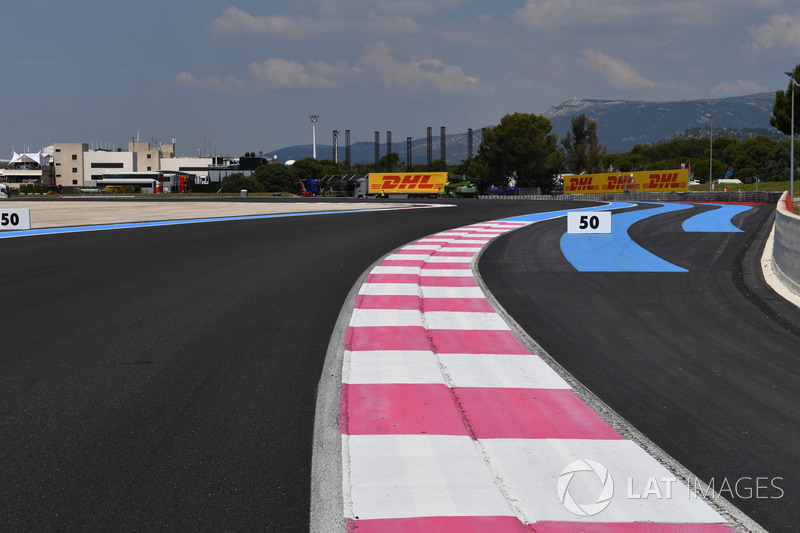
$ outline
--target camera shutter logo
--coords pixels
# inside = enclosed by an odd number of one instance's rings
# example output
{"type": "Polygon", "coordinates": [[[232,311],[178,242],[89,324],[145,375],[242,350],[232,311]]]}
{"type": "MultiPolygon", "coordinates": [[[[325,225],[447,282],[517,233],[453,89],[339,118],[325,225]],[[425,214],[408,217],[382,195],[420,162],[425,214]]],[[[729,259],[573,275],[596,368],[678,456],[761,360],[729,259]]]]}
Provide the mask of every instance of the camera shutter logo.
{"type": "Polygon", "coordinates": [[[580,459],[569,464],[562,471],[558,479],[557,488],[560,501],[566,509],[578,516],[586,517],[595,515],[603,511],[610,503],[613,496],[614,486],[612,476],[602,464],[589,459],[580,459]],[[601,492],[594,503],[579,504],[574,500],[569,491],[569,484],[577,472],[591,472],[595,473],[603,485],[601,492]]]}

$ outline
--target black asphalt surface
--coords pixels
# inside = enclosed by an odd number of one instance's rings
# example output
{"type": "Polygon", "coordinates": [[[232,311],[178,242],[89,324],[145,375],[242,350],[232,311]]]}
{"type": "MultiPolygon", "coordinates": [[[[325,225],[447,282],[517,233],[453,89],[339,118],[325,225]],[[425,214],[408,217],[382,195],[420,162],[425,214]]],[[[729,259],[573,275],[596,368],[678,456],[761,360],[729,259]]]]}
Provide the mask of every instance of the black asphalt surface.
{"type": "Polygon", "coordinates": [[[479,267],[485,282],[498,301],[534,339],[570,373],[674,458],[771,532],[800,532],[800,321],[800,312],[766,286],[760,272],[759,260],[775,206],[758,207],[733,219],[745,233],[684,233],[680,222],[708,206],[697,206],[693,209],[650,218],[631,226],[630,237],[661,258],[688,269],[689,273],[603,273],[577,272],[560,253],[559,241],[567,226],[564,220],[540,223],[501,237],[484,252],[479,267]]]}
{"type": "Polygon", "coordinates": [[[308,531],[311,454],[315,393],[331,333],[346,295],[360,275],[380,256],[413,240],[441,230],[512,215],[586,205],[578,202],[464,201],[454,208],[310,216],[42,236],[0,240],[2,321],[0,351],[0,531],[308,531]]]}

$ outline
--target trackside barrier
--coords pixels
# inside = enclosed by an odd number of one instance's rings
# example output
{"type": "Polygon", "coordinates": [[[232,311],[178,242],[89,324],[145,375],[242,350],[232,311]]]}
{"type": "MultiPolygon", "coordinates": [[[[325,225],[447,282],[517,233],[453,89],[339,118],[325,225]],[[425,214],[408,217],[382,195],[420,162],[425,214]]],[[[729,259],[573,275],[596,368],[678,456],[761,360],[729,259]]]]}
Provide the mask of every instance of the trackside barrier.
{"type": "Polygon", "coordinates": [[[784,192],[777,206],[774,228],[773,257],[773,268],[779,279],[796,294],[800,295],[800,216],[789,209],[792,200],[788,197],[788,192],[784,192]]]}
{"type": "Polygon", "coordinates": [[[694,192],[621,193],[617,194],[578,194],[556,195],[528,195],[506,196],[480,195],[479,199],[500,200],[562,200],[566,199],[584,201],[677,201],[710,202],[736,202],[769,203],[774,204],[778,202],[782,193],[771,191],[714,191],[694,192]]]}

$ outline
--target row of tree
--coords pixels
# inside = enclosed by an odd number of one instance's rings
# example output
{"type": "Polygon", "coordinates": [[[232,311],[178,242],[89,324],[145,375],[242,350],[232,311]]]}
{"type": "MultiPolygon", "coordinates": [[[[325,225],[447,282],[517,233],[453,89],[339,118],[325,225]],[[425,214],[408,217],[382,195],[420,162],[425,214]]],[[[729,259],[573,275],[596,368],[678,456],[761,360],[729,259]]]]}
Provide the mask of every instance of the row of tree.
{"type": "MultiPolygon", "coordinates": [[[[560,141],[552,130],[552,123],[545,117],[523,113],[515,113],[504,116],[498,125],[486,131],[475,158],[450,167],[439,159],[431,165],[413,165],[410,171],[447,171],[461,179],[468,177],[483,191],[491,186],[506,187],[511,183],[519,187],[537,187],[547,190],[551,188],[557,175],[567,173],[624,172],[642,170],[671,170],[687,164],[698,180],[718,179],[731,172],[737,177],[753,176],[763,181],[784,181],[790,178],[790,141],[777,141],[764,136],[757,136],[741,141],[730,137],[677,139],[652,145],[636,145],[630,152],[606,155],[606,149],[598,142],[596,122],[587,119],[585,115],[573,117],[570,129],[560,141]]],[[[297,161],[293,166],[270,164],[259,168],[249,178],[238,173],[227,178],[222,183],[223,190],[236,192],[241,189],[270,192],[281,191],[298,192],[300,178],[313,179],[343,173],[342,166],[330,160],[319,161],[310,158],[297,161]]],[[[777,91],[770,124],[788,136],[791,130],[791,81],[787,91],[777,91]]],[[[361,174],[376,171],[403,171],[408,170],[396,152],[382,158],[377,165],[357,164],[348,169],[348,173],[361,174]]],[[[800,97],[795,102],[795,130],[800,132],[800,97]]],[[[800,64],[793,71],[794,80],[800,79],[800,64]]]]}

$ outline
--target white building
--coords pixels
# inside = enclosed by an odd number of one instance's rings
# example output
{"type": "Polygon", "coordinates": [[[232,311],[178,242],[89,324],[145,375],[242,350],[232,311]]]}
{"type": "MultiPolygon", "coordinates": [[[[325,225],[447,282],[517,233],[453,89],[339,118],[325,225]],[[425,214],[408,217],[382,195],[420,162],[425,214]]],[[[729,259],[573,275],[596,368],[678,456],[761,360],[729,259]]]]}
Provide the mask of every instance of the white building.
{"type": "Polygon", "coordinates": [[[137,153],[133,152],[125,152],[89,151],[84,153],[83,162],[83,182],[81,186],[86,187],[95,187],[98,180],[102,179],[102,175],[110,173],[116,174],[121,173],[129,173],[137,171],[137,153]]]}
{"type": "Polygon", "coordinates": [[[208,168],[212,163],[212,158],[199,158],[195,157],[175,158],[175,144],[163,144],[155,146],[148,142],[135,141],[128,144],[128,151],[90,150],[87,143],[54,143],[53,158],[56,185],[67,187],[95,187],[103,174],[127,174],[164,171],[171,172],[185,172],[208,178],[208,168]]]}

